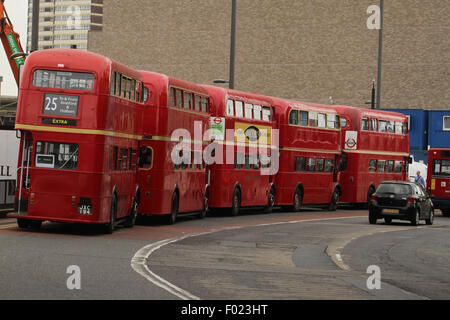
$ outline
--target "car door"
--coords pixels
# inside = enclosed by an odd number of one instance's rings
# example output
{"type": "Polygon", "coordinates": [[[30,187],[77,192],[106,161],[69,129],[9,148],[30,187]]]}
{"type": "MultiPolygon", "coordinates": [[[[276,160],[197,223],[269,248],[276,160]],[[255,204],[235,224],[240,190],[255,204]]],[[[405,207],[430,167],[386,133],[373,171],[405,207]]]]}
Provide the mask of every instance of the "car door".
{"type": "Polygon", "coordinates": [[[418,185],[415,186],[419,201],[419,205],[421,214],[420,213],[420,218],[427,218],[428,216],[429,210],[427,198],[424,191],[422,187],[418,185]]]}

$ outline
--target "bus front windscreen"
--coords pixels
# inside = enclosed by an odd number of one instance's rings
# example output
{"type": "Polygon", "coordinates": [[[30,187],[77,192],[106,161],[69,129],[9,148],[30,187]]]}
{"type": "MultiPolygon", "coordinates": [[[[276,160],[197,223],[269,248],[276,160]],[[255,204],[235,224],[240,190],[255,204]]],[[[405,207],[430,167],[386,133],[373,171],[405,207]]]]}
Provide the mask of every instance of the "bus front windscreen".
{"type": "Polygon", "coordinates": [[[80,90],[84,90],[88,91],[93,89],[94,85],[94,75],[89,73],[73,72],[62,71],[48,70],[35,70],[33,74],[33,84],[35,87],[52,88],[63,89],[80,90]]]}

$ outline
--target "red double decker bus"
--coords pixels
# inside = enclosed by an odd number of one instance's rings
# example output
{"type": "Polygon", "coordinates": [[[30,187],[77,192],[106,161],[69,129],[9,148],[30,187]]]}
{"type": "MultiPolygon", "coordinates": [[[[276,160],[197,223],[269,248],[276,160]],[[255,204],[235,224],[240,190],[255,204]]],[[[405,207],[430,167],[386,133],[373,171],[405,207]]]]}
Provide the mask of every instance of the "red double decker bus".
{"type": "Polygon", "coordinates": [[[378,186],[382,181],[391,180],[408,181],[409,140],[407,119],[405,115],[392,112],[344,106],[334,106],[338,112],[341,119],[342,137],[342,153],[339,170],[339,180],[342,190],[341,202],[357,204],[367,204],[378,186]]]}
{"type": "Polygon", "coordinates": [[[87,223],[103,224],[110,234],[120,220],[125,220],[125,226],[133,226],[136,215],[138,185],[136,179],[139,140],[142,129],[143,87],[140,73],[94,53],[76,50],[51,49],[33,52],[27,59],[22,76],[17,111],[16,128],[21,134],[16,197],[16,212],[8,216],[17,218],[19,227],[39,228],[43,221],[87,223]]]}
{"type": "Polygon", "coordinates": [[[210,180],[209,205],[212,209],[221,209],[226,208],[230,210],[231,215],[238,215],[242,207],[265,207],[270,211],[274,205],[275,193],[274,176],[272,170],[274,166],[272,154],[277,156],[278,150],[272,146],[278,144],[272,140],[277,139],[273,132],[276,127],[275,114],[271,98],[252,93],[248,93],[211,86],[205,86],[209,92],[212,104],[211,116],[211,123],[213,142],[208,148],[212,152],[213,163],[208,163],[208,167],[210,180]]]}
{"type": "Polygon", "coordinates": [[[199,213],[200,217],[204,217],[208,208],[208,195],[209,191],[206,167],[203,161],[203,151],[204,147],[203,134],[208,130],[210,105],[208,92],[201,86],[160,74],[149,72],[141,71],[146,93],[145,111],[143,115],[143,139],[141,144],[138,177],[141,193],[141,202],[138,210],[140,215],[166,215],[168,224],[173,224],[179,213],[199,213]],[[185,145],[185,148],[176,149],[181,139],[185,145]]]}
{"type": "Polygon", "coordinates": [[[277,188],[276,205],[283,206],[298,212],[303,204],[327,205],[328,210],[332,211],[336,209],[342,191],[338,182],[337,166],[341,149],[341,133],[339,125],[339,117],[335,109],[325,106],[279,99],[274,99],[274,104],[277,111],[277,120],[280,131],[280,167],[275,179],[277,188]]]}
{"type": "Polygon", "coordinates": [[[435,208],[440,209],[445,216],[450,216],[450,148],[430,148],[428,154],[427,190],[432,196],[432,200],[435,208]]]}

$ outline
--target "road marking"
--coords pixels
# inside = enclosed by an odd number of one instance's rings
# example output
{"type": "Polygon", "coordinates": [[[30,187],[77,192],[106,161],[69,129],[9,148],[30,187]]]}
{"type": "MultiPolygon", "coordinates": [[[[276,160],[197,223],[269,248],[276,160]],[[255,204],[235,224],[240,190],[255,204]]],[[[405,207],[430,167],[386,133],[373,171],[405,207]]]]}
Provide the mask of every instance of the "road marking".
{"type": "Polygon", "coordinates": [[[285,224],[289,224],[309,222],[323,220],[330,220],[351,219],[367,217],[365,216],[340,217],[336,218],[323,218],[299,220],[279,222],[252,225],[238,226],[234,226],[211,230],[206,232],[187,235],[177,238],[167,239],[150,244],[138,250],[132,258],[131,261],[131,267],[139,274],[155,285],[183,300],[199,300],[202,299],[185,290],[178,287],[154,273],[149,267],[147,263],[152,253],[167,245],[189,238],[210,234],[218,232],[254,227],[261,227],[285,224]]]}
{"type": "Polygon", "coordinates": [[[16,226],[16,224],[7,224],[9,225],[5,225],[1,226],[0,224],[0,230],[3,229],[8,229],[16,226]]]}

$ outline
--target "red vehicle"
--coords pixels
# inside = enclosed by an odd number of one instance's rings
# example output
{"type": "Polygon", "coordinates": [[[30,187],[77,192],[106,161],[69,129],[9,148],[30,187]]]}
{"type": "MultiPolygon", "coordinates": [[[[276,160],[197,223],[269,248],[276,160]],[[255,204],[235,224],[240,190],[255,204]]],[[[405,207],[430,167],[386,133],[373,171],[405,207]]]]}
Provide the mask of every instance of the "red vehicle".
{"type": "Polygon", "coordinates": [[[339,180],[342,190],[341,201],[356,204],[367,204],[380,183],[387,180],[396,181],[408,181],[409,145],[409,137],[406,116],[398,113],[376,110],[344,106],[335,106],[341,118],[342,138],[342,155],[339,170],[339,180]]]}
{"type": "Polygon", "coordinates": [[[140,73],[97,54],[78,50],[50,49],[34,52],[28,56],[23,72],[17,109],[16,128],[21,134],[16,199],[16,213],[8,215],[18,219],[18,226],[39,228],[43,220],[67,222],[104,224],[110,234],[119,220],[125,219],[125,225],[130,227],[134,224],[138,202],[138,186],[136,179],[138,146],[142,129],[143,91],[140,73]]]}
{"type": "Polygon", "coordinates": [[[445,216],[450,216],[450,149],[440,148],[433,148],[429,150],[428,157],[427,188],[428,192],[432,195],[432,200],[435,208],[440,209],[445,216]]]}
{"type": "Polygon", "coordinates": [[[206,86],[210,94],[212,105],[211,127],[213,130],[215,147],[207,146],[214,158],[214,163],[210,164],[208,160],[210,174],[209,206],[214,209],[228,208],[233,216],[238,215],[242,207],[265,207],[270,211],[274,204],[275,192],[274,177],[269,170],[275,163],[270,163],[272,156],[272,152],[279,153],[272,148],[273,131],[276,127],[275,116],[271,98],[252,93],[248,93],[211,86],[206,86]]]}
{"type": "Polygon", "coordinates": [[[208,92],[202,87],[191,83],[155,73],[141,71],[142,77],[148,96],[145,106],[143,122],[143,136],[138,174],[138,179],[141,190],[141,202],[139,208],[139,214],[166,215],[168,224],[174,224],[178,213],[187,213],[200,212],[200,217],[204,217],[208,208],[208,182],[206,170],[203,160],[203,134],[208,129],[210,104],[208,92]],[[179,143],[180,136],[184,137],[186,144],[184,149],[175,149],[179,143]],[[177,130],[181,135],[177,136],[177,130]]]}
{"type": "Polygon", "coordinates": [[[275,180],[277,189],[276,205],[287,206],[294,211],[299,211],[303,204],[327,204],[328,210],[335,211],[342,191],[338,181],[337,166],[341,149],[341,133],[339,125],[339,116],[333,108],[326,106],[278,99],[274,99],[274,104],[277,111],[277,120],[280,131],[280,168],[275,180]]]}

